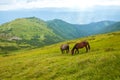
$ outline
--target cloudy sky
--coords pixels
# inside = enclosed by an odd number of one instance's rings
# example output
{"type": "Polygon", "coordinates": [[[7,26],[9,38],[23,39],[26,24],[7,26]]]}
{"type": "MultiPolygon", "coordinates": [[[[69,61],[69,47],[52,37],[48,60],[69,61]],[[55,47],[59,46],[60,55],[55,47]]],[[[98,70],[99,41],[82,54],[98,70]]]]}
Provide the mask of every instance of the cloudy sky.
{"type": "Polygon", "coordinates": [[[0,0],[0,8],[1,12],[3,10],[14,10],[23,9],[27,9],[42,8],[51,7],[55,8],[53,7],[58,8],[67,8],[81,10],[88,10],[86,9],[91,8],[97,6],[120,6],[120,0],[0,0]]]}
{"type": "Polygon", "coordinates": [[[41,19],[46,20],[44,21],[55,19],[61,19],[70,23],[79,24],[84,24],[94,22],[102,21],[107,20],[116,21],[120,21],[120,0],[0,0],[0,24],[11,21],[17,18],[20,18],[33,17],[33,16],[41,19]]]}

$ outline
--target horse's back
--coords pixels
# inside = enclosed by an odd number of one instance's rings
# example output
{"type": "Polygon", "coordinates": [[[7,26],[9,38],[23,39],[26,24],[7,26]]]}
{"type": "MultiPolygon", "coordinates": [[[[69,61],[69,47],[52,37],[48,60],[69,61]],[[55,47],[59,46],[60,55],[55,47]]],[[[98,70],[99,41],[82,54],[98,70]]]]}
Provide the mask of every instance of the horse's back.
{"type": "Polygon", "coordinates": [[[67,44],[62,44],[61,47],[61,49],[65,49],[69,48],[69,45],[67,44]]]}
{"type": "Polygon", "coordinates": [[[77,43],[75,44],[76,48],[82,48],[88,45],[88,42],[87,41],[83,41],[79,43],[77,43]]]}

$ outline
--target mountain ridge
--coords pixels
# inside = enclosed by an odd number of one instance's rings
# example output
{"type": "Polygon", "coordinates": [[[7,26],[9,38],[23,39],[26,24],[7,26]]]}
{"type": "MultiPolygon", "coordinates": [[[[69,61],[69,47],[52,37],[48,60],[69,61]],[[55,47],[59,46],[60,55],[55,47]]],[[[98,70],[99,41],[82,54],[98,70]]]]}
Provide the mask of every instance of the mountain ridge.
{"type": "Polygon", "coordinates": [[[19,18],[14,20],[1,25],[0,26],[0,39],[1,43],[0,43],[2,48],[8,49],[7,46],[16,47],[18,48],[22,46],[24,49],[25,45],[27,47],[33,46],[31,47],[39,47],[48,45],[63,41],[67,40],[74,39],[91,35],[106,33],[114,31],[118,31],[119,26],[120,23],[119,22],[111,21],[106,21],[96,22],[88,24],[82,24],[84,25],[78,24],[72,24],[64,21],[60,19],[57,19],[46,21],[43,20],[35,17],[28,17],[26,18],[19,18]],[[11,44],[15,44],[15,46],[13,45],[11,44]],[[9,44],[11,45],[6,45],[9,44]],[[118,26],[116,26],[117,24],[118,26]]]}
{"type": "Polygon", "coordinates": [[[52,30],[50,29],[48,29],[47,24],[46,25],[45,21],[39,19],[34,17],[29,17],[31,18],[20,18],[12,21],[8,23],[4,24],[0,26],[0,34],[5,34],[2,38],[1,36],[1,39],[4,39],[4,36],[7,36],[5,35],[10,36],[8,37],[6,38],[9,39],[9,37],[11,38],[12,37],[18,37],[23,39],[18,42],[22,42],[20,43],[24,42],[28,44],[36,46],[36,45],[40,46],[46,44],[47,41],[47,44],[49,39],[49,43],[52,43],[57,42],[62,40],[58,35],[54,34],[52,30]]]}

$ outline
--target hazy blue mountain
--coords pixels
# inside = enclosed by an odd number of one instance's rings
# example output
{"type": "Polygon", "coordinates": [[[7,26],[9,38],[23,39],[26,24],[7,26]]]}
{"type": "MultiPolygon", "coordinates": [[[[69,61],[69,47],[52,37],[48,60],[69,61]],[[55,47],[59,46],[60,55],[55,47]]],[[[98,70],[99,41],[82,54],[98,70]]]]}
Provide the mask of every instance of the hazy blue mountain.
{"type": "Polygon", "coordinates": [[[115,21],[105,21],[95,22],[88,24],[81,24],[83,25],[77,24],[71,24],[64,21],[57,19],[53,19],[55,20],[47,21],[48,26],[52,29],[53,29],[53,30],[56,34],[61,36],[66,39],[71,39],[75,38],[82,37],[90,35],[104,33],[99,31],[102,31],[100,30],[106,27],[115,23],[115,21]]]}
{"type": "Polygon", "coordinates": [[[74,25],[66,22],[58,19],[53,19],[55,20],[47,21],[48,26],[52,29],[53,29],[53,32],[58,35],[59,35],[65,39],[72,39],[84,36],[85,33],[83,33],[85,32],[79,29],[74,25]]]}
{"type": "Polygon", "coordinates": [[[108,32],[119,31],[120,29],[120,22],[117,22],[113,24],[105,27],[99,32],[107,33],[108,32]]]}
{"type": "Polygon", "coordinates": [[[115,23],[117,22],[113,21],[101,21],[99,22],[95,22],[88,24],[81,25],[77,25],[78,29],[82,30],[83,31],[88,35],[98,34],[103,33],[99,31],[102,31],[100,30],[106,27],[115,23]]]}

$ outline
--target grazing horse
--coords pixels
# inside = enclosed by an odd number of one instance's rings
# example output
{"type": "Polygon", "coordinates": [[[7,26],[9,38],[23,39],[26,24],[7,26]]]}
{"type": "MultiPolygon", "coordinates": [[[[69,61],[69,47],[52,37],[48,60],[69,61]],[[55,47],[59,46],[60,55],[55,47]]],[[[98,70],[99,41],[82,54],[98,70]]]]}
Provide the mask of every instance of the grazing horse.
{"type": "Polygon", "coordinates": [[[90,46],[89,43],[87,41],[82,41],[83,42],[77,43],[74,45],[73,49],[71,50],[72,56],[74,54],[74,51],[75,51],[75,54],[77,52],[79,53],[79,50],[80,48],[84,48],[85,47],[86,48],[86,52],[88,52],[88,50],[90,50],[90,46]],[[75,50],[76,50],[76,51],[75,50]]]}
{"type": "Polygon", "coordinates": [[[65,49],[67,54],[69,51],[69,45],[67,44],[62,44],[60,47],[61,52],[64,53],[65,49]]]}

